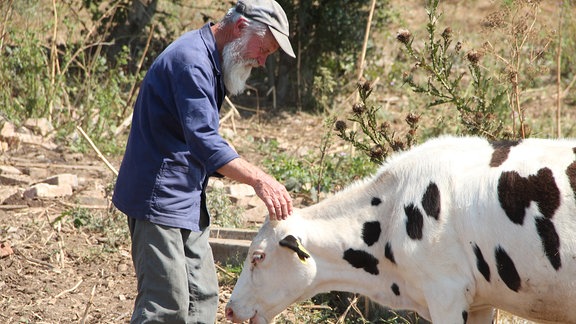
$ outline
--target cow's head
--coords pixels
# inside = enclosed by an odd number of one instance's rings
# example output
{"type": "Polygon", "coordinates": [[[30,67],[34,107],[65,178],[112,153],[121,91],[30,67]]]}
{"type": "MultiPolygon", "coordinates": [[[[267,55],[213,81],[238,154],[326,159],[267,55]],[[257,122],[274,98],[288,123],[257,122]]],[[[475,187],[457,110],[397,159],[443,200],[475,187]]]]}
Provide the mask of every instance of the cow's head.
{"type": "Polygon", "coordinates": [[[226,309],[226,316],[229,321],[240,322],[250,319],[250,323],[257,323],[261,324],[270,323],[276,315],[293,303],[310,297],[309,286],[316,274],[316,267],[313,255],[307,251],[297,233],[290,230],[297,224],[298,215],[293,215],[286,220],[278,222],[266,222],[260,230],[251,245],[241,274],[235,286],[226,309]]]}

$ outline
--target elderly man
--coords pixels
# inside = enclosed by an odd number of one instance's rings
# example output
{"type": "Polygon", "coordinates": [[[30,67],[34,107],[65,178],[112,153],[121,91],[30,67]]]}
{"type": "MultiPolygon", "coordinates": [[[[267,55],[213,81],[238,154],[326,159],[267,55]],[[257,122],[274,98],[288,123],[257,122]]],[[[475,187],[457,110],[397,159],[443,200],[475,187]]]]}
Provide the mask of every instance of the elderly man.
{"type": "Polygon", "coordinates": [[[218,174],[252,186],[266,205],[271,219],[282,220],[292,213],[292,199],[283,185],[257,167],[243,159],[219,134],[219,111],[227,92],[232,95],[242,93],[252,68],[264,65],[266,58],[280,47],[287,55],[295,56],[288,38],[289,26],[285,11],[273,0],[240,0],[218,24],[209,23],[199,29],[186,33],[167,47],[155,60],[142,83],[134,111],[131,129],[112,201],[118,209],[127,215],[132,242],[132,254],[137,280],[137,294],[131,323],[215,323],[218,299],[218,283],[211,249],[208,243],[210,221],[206,206],[205,191],[209,176],[218,174]]]}

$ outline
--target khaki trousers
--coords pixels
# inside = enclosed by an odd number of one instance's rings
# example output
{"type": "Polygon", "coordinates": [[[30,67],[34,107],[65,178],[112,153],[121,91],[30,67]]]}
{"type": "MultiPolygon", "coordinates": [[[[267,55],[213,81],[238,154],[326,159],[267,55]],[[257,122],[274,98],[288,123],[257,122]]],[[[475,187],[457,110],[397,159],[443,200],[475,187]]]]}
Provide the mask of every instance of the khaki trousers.
{"type": "Polygon", "coordinates": [[[132,256],[137,279],[137,293],[131,323],[188,323],[198,323],[211,324],[215,323],[218,303],[218,282],[211,248],[208,242],[209,234],[209,226],[200,232],[196,232],[154,224],[147,221],[142,221],[127,217],[132,240],[132,256]]]}

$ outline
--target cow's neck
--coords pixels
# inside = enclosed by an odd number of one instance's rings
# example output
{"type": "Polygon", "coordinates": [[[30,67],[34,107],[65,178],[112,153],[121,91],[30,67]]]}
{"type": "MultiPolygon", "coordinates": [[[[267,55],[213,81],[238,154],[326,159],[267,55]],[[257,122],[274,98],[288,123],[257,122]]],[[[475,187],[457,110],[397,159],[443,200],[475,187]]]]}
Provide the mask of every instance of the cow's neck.
{"type": "MultiPolygon", "coordinates": [[[[390,215],[381,214],[382,210],[386,210],[385,192],[375,192],[377,181],[381,180],[382,175],[378,175],[368,181],[360,182],[333,196],[317,204],[298,211],[293,219],[289,218],[285,224],[288,232],[300,238],[304,246],[311,254],[318,269],[310,294],[332,291],[344,291],[360,293],[382,302],[382,290],[390,291],[390,287],[378,286],[391,281],[381,281],[381,276],[394,276],[396,281],[402,281],[396,269],[383,258],[384,252],[382,244],[381,255],[374,256],[378,259],[378,275],[352,266],[349,262],[344,259],[344,255],[348,249],[360,251],[369,249],[368,245],[364,242],[362,233],[365,223],[388,218],[390,215]],[[375,198],[381,199],[377,208],[373,205],[375,198]]],[[[376,245],[387,241],[387,229],[382,225],[382,231],[376,245]]]]}

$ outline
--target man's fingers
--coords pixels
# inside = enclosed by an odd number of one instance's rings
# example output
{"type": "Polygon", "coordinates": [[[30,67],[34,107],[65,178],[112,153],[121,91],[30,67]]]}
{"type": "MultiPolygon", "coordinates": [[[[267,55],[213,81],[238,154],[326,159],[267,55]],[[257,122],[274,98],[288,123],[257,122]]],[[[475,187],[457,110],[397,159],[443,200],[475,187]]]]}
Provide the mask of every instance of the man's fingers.
{"type": "Polygon", "coordinates": [[[284,186],[279,183],[275,182],[270,184],[269,186],[263,186],[259,188],[259,195],[265,203],[267,207],[269,215],[271,220],[282,220],[287,218],[292,212],[293,208],[292,203],[292,199],[284,186]]]}

